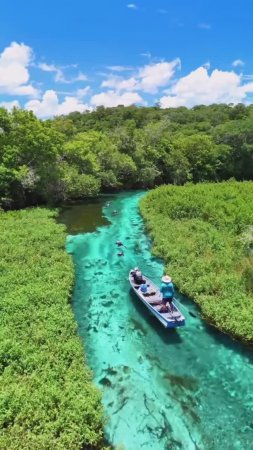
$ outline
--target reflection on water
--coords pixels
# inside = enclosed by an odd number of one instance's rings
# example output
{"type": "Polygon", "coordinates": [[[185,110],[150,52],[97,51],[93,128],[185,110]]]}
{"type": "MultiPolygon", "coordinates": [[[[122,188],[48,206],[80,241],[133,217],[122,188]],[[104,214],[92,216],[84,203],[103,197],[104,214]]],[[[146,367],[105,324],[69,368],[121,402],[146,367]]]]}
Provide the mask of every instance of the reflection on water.
{"type": "MultiPolygon", "coordinates": [[[[142,193],[116,195],[110,207],[104,209],[104,214],[112,222],[110,226],[102,227],[92,233],[69,236],[67,248],[72,253],[76,266],[76,283],[73,302],[74,311],[89,362],[94,372],[95,380],[103,391],[103,400],[108,418],[106,430],[108,437],[114,445],[121,445],[126,450],[200,449],[207,450],[247,450],[252,448],[253,436],[253,386],[252,353],[205,324],[198,318],[186,313],[186,326],[178,330],[166,330],[146,309],[129,288],[128,276],[129,268],[137,265],[142,268],[144,273],[158,280],[163,272],[162,263],[150,255],[150,240],[143,234],[143,224],[138,212],[137,204],[142,193]],[[124,257],[118,257],[115,243],[120,238],[126,245],[124,257]],[[120,212],[116,217],[111,214],[114,208],[120,212]]],[[[180,298],[184,305],[198,316],[197,309],[188,299],[180,298]]]]}
{"type": "Polygon", "coordinates": [[[87,200],[86,202],[78,203],[73,205],[69,205],[62,207],[58,219],[59,222],[65,224],[67,228],[68,234],[75,235],[79,233],[90,232],[94,231],[97,227],[110,224],[110,222],[102,213],[102,208],[106,201],[102,198],[97,199],[93,199],[91,204],[91,200],[87,200]]]}

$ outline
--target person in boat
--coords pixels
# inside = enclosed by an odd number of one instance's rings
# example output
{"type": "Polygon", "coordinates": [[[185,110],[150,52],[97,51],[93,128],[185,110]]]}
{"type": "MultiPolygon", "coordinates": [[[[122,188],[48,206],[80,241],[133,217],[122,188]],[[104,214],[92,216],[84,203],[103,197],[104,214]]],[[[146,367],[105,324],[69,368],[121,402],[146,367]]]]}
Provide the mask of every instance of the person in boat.
{"type": "Polygon", "coordinates": [[[137,270],[133,273],[133,276],[135,284],[139,285],[143,284],[144,279],[143,278],[142,273],[139,269],[137,270]]]}
{"type": "Polygon", "coordinates": [[[133,277],[134,279],[135,277],[136,270],[137,271],[140,269],[137,267],[135,267],[135,268],[131,270],[131,274],[133,277]]]}
{"type": "Polygon", "coordinates": [[[169,304],[169,308],[172,313],[173,309],[173,303],[172,305],[174,294],[174,285],[173,285],[171,277],[168,275],[166,275],[162,277],[162,284],[160,288],[160,292],[162,293],[162,306],[160,310],[160,312],[167,312],[167,304],[169,304]]]}
{"type": "Polygon", "coordinates": [[[147,294],[148,288],[148,286],[145,279],[143,279],[143,281],[140,287],[140,289],[141,293],[146,294],[147,294]]]}

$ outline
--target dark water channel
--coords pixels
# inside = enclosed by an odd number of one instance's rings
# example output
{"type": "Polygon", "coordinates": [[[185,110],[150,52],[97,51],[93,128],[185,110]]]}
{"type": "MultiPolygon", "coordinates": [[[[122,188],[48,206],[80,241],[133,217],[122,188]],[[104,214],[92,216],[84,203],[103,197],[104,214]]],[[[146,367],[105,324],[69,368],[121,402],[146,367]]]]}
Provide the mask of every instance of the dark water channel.
{"type": "MultiPolygon", "coordinates": [[[[164,329],[130,291],[128,281],[129,268],[138,265],[150,278],[158,279],[163,271],[162,263],[151,255],[149,238],[144,234],[143,224],[137,205],[142,193],[125,193],[114,196],[109,207],[102,207],[108,200],[71,208],[62,220],[70,229],[66,248],[73,256],[76,269],[76,282],[73,300],[74,313],[79,326],[79,332],[84,342],[88,361],[94,372],[95,381],[103,391],[103,401],[108,418],[106,433],[113,445],[129,450],[177,450],[248,450],[253,449],[253,353],[206,325],[199,317],[195,318],[186,313],[186,327],[175,331],[164,329]],[[119,238],[126,244],[124,257],[118,257],[115,242],[119,238]],[[111,214],[114,208],[120,212],[116,217],[111,214]],[[82,230],[91,232],[79,234],[82,230]],[[101,220],[101,211],[105,216],[101,220]]],[[[194,305],[188,299],[180,299],[188,309],[198,314],[194,305]]]]}

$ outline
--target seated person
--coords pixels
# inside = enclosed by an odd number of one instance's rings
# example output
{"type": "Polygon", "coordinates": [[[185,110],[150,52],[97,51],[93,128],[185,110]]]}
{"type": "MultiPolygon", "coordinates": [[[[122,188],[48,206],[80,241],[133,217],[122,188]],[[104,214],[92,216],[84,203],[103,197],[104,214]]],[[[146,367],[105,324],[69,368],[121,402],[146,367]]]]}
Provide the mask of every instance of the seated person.
{"type": "Polygon", "coordinates": [[[130,271],[132,272],[130,272],[133,277],[135,276],[136,271],[140,270],[137,268],[139,267],[135,267],[135,268],[130,271]]]}
{"type": "Polygon", "coordinates": [[[143,281],[140,287],[140,291],[144,294],[146,294],[148,290],[148,285],[146,284],[146,280],[143,280],[143,281]]]}
{"type": "Polygon", "coordinates": [[[135,271],[133,275],[134,281],[137,285],[141,285],[143,282],[142,272],[139,269],[135,271]]]}

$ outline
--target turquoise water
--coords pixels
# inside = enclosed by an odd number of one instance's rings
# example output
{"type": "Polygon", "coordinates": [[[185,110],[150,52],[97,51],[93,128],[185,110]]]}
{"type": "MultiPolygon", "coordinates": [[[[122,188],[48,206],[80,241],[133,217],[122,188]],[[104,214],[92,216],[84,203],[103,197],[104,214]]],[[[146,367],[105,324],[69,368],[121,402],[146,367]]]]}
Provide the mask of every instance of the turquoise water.
{"type": "MultiPolygon", "coordinates": [[[[99,227],[95,232],[68,237],[67,249],[73,256],[76,267],[76,283],[73,300],[73,306],[80,334],[83,339],[89,364],[93,369],[95,381],[102,390],[105,409],[108,416],[106,435],[113,445],[128,450],[177,450],[230,450],[253,449],[253,353],[206,325],[200,318],[195,318],[186,313],[186,327],[176,330],[167,330],[150,314],[129,289],[128,276],[129,269],[136,265],[142,268],[144,273],[157,280],[163,272],[163,263],[151,256],[149,239],[144,233],[142,221],[137,207],[141,192],[116,195],[109,208],[104,208],[104,213],[112,225],[99,227]],[[124,257],[118,257],[115,242],[122,239],[126,247],[124,257]],[[112,209],[119,209],[119,215],[112,216],[112,209]]],[[[198,315],[195,305],[185,299],[181,299],[186,308],[198,315]]]]}

